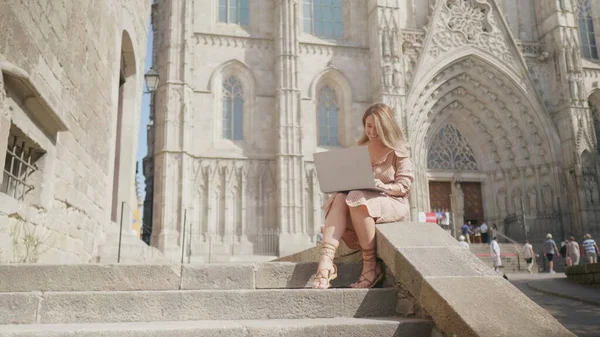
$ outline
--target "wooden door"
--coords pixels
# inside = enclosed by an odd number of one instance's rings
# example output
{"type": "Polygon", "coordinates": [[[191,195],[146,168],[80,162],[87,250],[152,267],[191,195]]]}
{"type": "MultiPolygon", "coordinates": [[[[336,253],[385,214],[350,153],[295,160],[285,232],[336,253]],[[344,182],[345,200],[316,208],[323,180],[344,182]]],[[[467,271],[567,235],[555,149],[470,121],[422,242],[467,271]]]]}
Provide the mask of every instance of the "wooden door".
{"type": "Polygon", "coordinates": [[[474,224],[479,224],[483,223],[484,219],[483,205],[482,198],[481,183],[472,183],[462,182],[461,185],[464,197],[464,218],[465,222],[470,221],[474,224]]]}
{"type": "Polygon", "coordinates": [[[450,182],[444,182],[430,181],[429,184],[430,206],[430,211],[445,210],[451,213],[451,195],[452,191],[450,182]]]}

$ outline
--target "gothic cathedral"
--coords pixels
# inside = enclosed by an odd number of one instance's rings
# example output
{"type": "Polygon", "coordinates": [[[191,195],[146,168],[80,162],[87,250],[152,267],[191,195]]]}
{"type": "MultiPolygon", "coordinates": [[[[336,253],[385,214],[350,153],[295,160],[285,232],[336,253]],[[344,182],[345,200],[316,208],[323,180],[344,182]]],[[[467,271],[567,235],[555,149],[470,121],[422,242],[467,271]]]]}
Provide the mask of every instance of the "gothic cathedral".
{"type": "Polygon", "coordinates": [[[393,107],[409,143],[416,176],[410,201],[412,221],[422,212],[450,211],[454,226],[460,227],[465,221],[495,223],[501,232],[517,240],[542,241],[547,232],[559,239],[569,235],[600,234],[599,151],[600,63],[597,42],[600,38],[600,2],[591,0],[165,0],[153,4],[154,64],[162,80],[154,98],[147,177],[153,186],[144,222],[152,224],[151,244],[170,256],[179,256],[183,244],[191,261],[231,261],[241,257],[284,256],[313,246],[324,217],[320,207],[325,197],[320,191],[313,164],[313,153],[353,145],[362,131],[361,115],[373,102],[384,102],[393,107]]]}

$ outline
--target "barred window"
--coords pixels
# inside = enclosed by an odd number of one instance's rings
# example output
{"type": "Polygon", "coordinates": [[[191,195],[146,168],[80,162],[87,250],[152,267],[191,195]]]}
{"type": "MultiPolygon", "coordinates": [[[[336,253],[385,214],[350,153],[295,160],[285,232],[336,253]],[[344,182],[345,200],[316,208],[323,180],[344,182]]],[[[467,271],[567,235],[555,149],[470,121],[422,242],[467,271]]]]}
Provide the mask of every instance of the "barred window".
{"type": "Polygon", "coordinates": [[[598,50],[593,21],[591,2],[590,0],[577,0],[577,13],[582,52],[584,58],[598,60],[599,58],[598,50]]]}
{"type": "Polygon", "coordinates": [[[319,130],[318,137],[318,146],[339,146],[338,131],[338,115],[339,110],[334,90],[327,86],[320,91],[318,106],[318,124],[319,130]]]}
{"type": "Polygon", "coordinates": [[[11,125],[6,153],[2,183],[0,187],[0,192],[4,193],[16,199],[21,201],[41,183],[39,176],[39,171],[38,164],[41,158],[45,155],[45,151],[38,145],[31,140],[20,130],[16,126],[11,125]]]}
{"type": "Polygon", "coordinates": [[[304,0],[303,15],[303,20],[304,32],[310,34],[320,37],[329,38],[339,38],[343,37],[342,0],[304,0]]]}
{"type": "Polygon", "coordinates": [[[242,25],[244,26],[249,25],[249,0],[219,0],[219,21],[226,23],[242,25]]]}
{"type": "Polygon", "coordinates": [[[232,76],[226,79],[223,83],[223,120],[222,136],[223,138],[237,141],[244,139],[243,130],[244,121],[243,119],[244,109],[243,88],[241,82],[236,77],[232,76]]]}

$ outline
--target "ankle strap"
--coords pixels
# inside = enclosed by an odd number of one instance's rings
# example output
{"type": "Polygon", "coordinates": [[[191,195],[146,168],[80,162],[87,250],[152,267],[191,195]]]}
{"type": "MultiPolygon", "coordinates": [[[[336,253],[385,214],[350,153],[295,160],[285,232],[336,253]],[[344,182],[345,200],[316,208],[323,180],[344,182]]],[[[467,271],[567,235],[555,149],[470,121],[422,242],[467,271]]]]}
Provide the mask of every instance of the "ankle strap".
{"type": "Polygon", "coordinates": [[[326,256],[333,261],[337,247],[334,245],[326,242],[322,242],[321,245],[321,249],[320,254],[326,256]]]}
{"type": "Polygon", "coordinates": [[[371,262],[375,262],[376,260],[376,249],[374,248],[372,249],[363,249],[362,252],[363,261],[371,262]]]}

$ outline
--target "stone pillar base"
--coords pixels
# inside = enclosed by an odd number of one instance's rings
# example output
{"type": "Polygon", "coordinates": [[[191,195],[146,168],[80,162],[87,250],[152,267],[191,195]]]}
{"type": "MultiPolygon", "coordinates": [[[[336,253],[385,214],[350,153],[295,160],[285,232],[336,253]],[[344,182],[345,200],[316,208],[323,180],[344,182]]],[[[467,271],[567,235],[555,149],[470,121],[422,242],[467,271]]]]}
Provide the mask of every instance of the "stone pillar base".
{"type": "Polygon", "coordinates": [[[300,233],[281,233],[279,237],[279,256],[282,257],[297,253],[312,247],[315,245],[314,242],[308,234],[300,233]]]}
{"type": "Polygon", "coordinates": [[[169,231],[165,230],[157,234],[153,234],[151,238],[151,246],[156,248],[163,253],[165,258],[170,261],[174,263],[176,262],[179,263],[181,259],[181,248],[178,241],[179,239],[179,233],[173,231],[169,231]]]}

